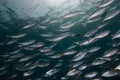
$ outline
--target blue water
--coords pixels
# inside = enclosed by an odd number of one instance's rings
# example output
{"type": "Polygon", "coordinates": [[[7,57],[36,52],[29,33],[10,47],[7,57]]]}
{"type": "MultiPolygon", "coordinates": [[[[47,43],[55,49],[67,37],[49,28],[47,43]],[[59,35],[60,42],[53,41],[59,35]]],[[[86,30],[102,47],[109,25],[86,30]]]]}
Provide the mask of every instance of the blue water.
{"type": "MultiPolygon", "coordinates": [[[[56,34],[63,33],[55,31],[59,26],[66,22],[71,21],[77,22],[79,18],[79,16],[76,16],[72,18],[63,20],[64,21],[53,24],[49,25],[49,26],[48,30],[42,30],[35,26],[26,30],[23,30],[20,28],[29,23],[34,23],[34,22],[41,25],[47,25],[47,23],[41,23],[45,20],[50,16],[45,15],[45,16],[35,18],[31,17],[27,19],[25,18],[18,18],[14,17],[7,21],[8,20],[1,19],[0,22],[0,43],[5,43],[10,40],[7,36],[7,35],[11,35],[19,33],[27,33],[27,36],[23,38],[11,45],[0,45],[0,55],[4,55],[5,54],[13,51],[19,49],[18,44],[19,42],[29,40],[36,40],[36,42],[44,42],[46,46],[50,46],[52,43],[39,35],[40,33],[51,32],[55,33],[56,34]]],[[[71,59],[75,56],[74,54],[69,56],[64,56],[59,59],[51,59],[49,60],[48,56],[45,56],[42,54],[31,60],[34,63],[36,60],[41,59],[47,59],[50,61],[50,65],[48,67],[42,68],[36,68],[34,69],[35,73],[30,76],[26,77],[23,76],[24,71],[16,71],[14,68],[14,64],[17,64],[17,60],[16,60],[6,63],[3,62],[7,60],[7,58],[0,57],[0,65],[8,64],[9,65],[8,69],[9,71],[4,75],[0,76],[0,80],[35,80],[36,78],[40,78],[44,80],[61,80],[61,77],[65,76],[70,69],[72,69],[67,65],[71,64],[71,59]],[[62,65],[60,68],[59,66],[60,72],[50,77],[45,77],[43,76],[46,72],[54,67],[61,59],[62,61],[62,65]],[[16,77],[12,79],[8,79],[12,74],[17,74],[17,76],[16,77]]],[[[93,54],[88,55],[90,57],[82,59],[82,61],[85,61],[85,64],[88,64],[95,60],[98,57],[102,56],[105,51],[109,49],[111,49],[112,39],[111,41],[112,36],[111,35],[115,34],[115,33],[119,28],[120,30],[120,14],[118,15],[109,21],[108,25],[101,29],[100,32],[106,30],[110,30],[111,32],[108,36],[95,42],[95,43],[88,46],[83,46],[81,47],[77,45],[74,49],[74,50],[79,51],[84,49],[88,49],[94,46],[98,46],[101,47],[101,50],[93,54]],[[93,55],[91,56],[89,55],[93,55]]],[[[120,60],[116,61],[113,59],[118,58],[120,58],[120,55],[115,55],[112,57],[113,61],[106,63],[100,67],[104,67],[102,68],[95,66],[91,66],[84,70],[82,74],[80,76],[78,75],[71,77],[68,79],[66,80],[93,80],[91,79],[85,79],[84,76],[87,73],[92,71],[96,71],[98,72],[98,76],[95,77],[97,78],[101,78],[104,80],[118,80],[120,79],[120,75],[118,75],[114,77],[107,78],[99,76],[99,74],[100,74],[107,70],[110,70],[117,66],[120,62],[120,60]],[[78,77],[80,78],[77,78],[78,77]]],[[[58,44],[51,49],[55,51],[58,53],[62,54],[66,49],[68,47],[77,41],[81,41],[88,38],[78,37],[68,37],[64,39],[57,43],[58,44]]],[[[68,32],[72,32],[76,34],[80,34],[83,35],[90,30],[99,25],[99,23],[93,23],[86,25],[88,26],[87,28],[82,25],[81,23],[78,23],[74,25],[74,27],[68,32]]],[[[40,52],[37,50],[23,50],[25,49],[21,50],[21,53],[23,53],[26,55],[34,55],[40,52]]],[[[120,45],[116,48],[120,49],[120,45]]],[[[117,42],[120,42],[120,39],[118,39],[117,42]]],[[[24,64],[20,63],[21,66],[24,64]]]]}

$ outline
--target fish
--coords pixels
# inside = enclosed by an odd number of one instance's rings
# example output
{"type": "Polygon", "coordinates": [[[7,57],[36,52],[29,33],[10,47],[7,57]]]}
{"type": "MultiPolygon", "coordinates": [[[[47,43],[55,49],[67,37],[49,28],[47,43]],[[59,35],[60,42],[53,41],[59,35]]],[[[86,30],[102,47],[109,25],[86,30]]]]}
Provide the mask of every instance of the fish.
{"type": "Polygon", "coordinates": [[[16,4],[15,0],[12,3],[8,0],[3,0],[0,4],[0,43],[0,80],[19,80],[17,79],[24,80],[106,80],[111,79],[116,80],[119,76],[120,66],[119,61],[120,51],[119,46],[120,48],[120,43],[119,39],[120,37],[119,32],[120,34],[120,29],[119,25],[120,25],[119,15],[120,11],[119,6],[120,3],[116,0],[77,0],[73,1],[73,0],[62,1],[62,0],[58,1],[54,1],[50,0],[46,6],[46,1],[40,1],[36,3],[35,2],[32,6],[34,8],[27,8],[31,6],[17,5],[17,7],[13,6],[8,6],[14,3],[16,4]],[[21,9],[19,8],[23,7],[21,13],[16,12],[16,9],[21,9]],[[29,9],[31,11],[30,13],[25,9],[29,9]],[[35,3],[39,7],[34,7],[35,3]],[[40,11],[42,7],[45,11],[40,11]]]}
{"type": "Polygon", "coordinates": [[[52,51],[50,50],[52,49],[48,47],[44,47],[38,50],[43,53],[48,52],[52,51]]]}
{"type": "Polygon", "coordinates": [[[96,17],[94,18],[93,18],[89,20],[88,20],[84,23],[83,24],[86,28],[87,24],[94,23],[100,21],[102,19],[100,17],[96,17]]]}
{"type": "Polygon", "coordinates": [[[20,54],[15,54],[10,56],[9,58],[14,58],[15,59],[23,57],[25,55],[22,53],[18,53],[20,54]]]}
{"type": "Polygon", "coordinates": [[[115,67],[115,70],[120,70],[120,65],[119,65],[115,67]]]}
{"type": "Polygon", "coordinates": [[[21,28],[24,29],[30,28],[36,25],[36,23],[32,23],[27,25],[23,27],[21,28]]]}
{"type": "Polygon", "coordinates": [[[48,56],[51,55],[55,54],[57,52],[55,51],[51,50],[49,51],[44,53],[44,55],[48,56]]]}
{"type": "Polygon", "coordinates": [[[80,71],[76,69],[73,69],[69,71],[66,75],[67,76],[73,76],[79,73],[80,71]]]}
{"type": "Polygon", "coordinates": [[[98,29],[96,30],[99,30],[103,28],[107,25],[108,25],[108,22],[104,23],[96,28],[98,29]]]}
{"type": "Polygon", "coordinates": [[[102,65],[103,64],[107,62],[107,60],[101,59],[97,59],[93,61],[91,65],[94,66],[102,65]]]}
{"type": "Polygon", "coordinates": [[[28,47],[35,48],[40,48],[44,46],[45,44],[41,42],[36,42],[38,43],[34,43],[28,47]]]}
{"type": "Polygon", "coordinates": [[[87,64],[84,64],[80,66],[79,65],[78,70],[80,70],[81,71],[86,69],[88,66],[87,64]]]}
{"type": "Polygon", "coordinates": [[[77,61],[79,62],[74,62],[69,65],[73,68],[76,68],[83,64],[85,62],[81,61],[77,61]]]}
{"type": "Polygon", "coordinates": [[[69,55],[76,54],[78,52],[75,50],[70,50],[65,52],[62,54],[66,56],[69,55]]]}
{"type": "Polygon", "coordinates": [[[109,57],[115,54],[116,52],[117,54],[118,49],[111,49],[109,50],[104,53],[104,57],[109,57]]]}
{"type": "Polygon", "coordinates": [[[8,78],[11,79],[18,77],[17,76],[17,74],[13,74],[13,75],[8,78]]]}
{"type": "Polygon", "coordinates": [[[54,37],[46,40],[49,40],[47,41],[57,42],[64,39],[65,38],[69,36],[74,36],[74,33],[63,33],[59,35],[57,35],[54,37]]]}
{"type": "Polygon", "coordinates": [[[84,34],[84,37],[92,37],[94,34],[95,36],[95,34],[98,30],[99,29],[95,29],[91,30],[84,34]]]}
{"type": "Polygon", "coordinates": [[[35,40],[31,40],[27,41],[18,43],[22,46],[27,46],[35,42],[35,40]]]}
{"type": "Polygon", "coordinates": [[[47,61],[42,61],[38,60],[38,62],[37,60],[35,64],[38,64],[35,66],[40,67],[47,67],[51,64],[47,61]]]}
{"type": "Polygon", "coordinates": [[[47,76],[48,77],[53,75],[59,72],[59,69],[52,69],[48,71],[47,71],[44,76],[47,76]]]}
{"type": "Polygon", "coordinates": [[[95,72],[92,72],[88,73],[83,77],[88,78],[93,78],[94,77],[99,73],[95,72]]]}
{"type": "Polygon", "coordinates": [[[77,22],[73,22],[65,25],[60,26],[60,29],[69,29],[75,25],[76,23],[77,22]]]}
{"type": "Polygon", "coordinates": [[[8,65],[3,65],[0,67],[0,71],[4,70],[10,66],[8,65]]]}
{"type": "Polygon", "coordinates": [[[70,49],[74,49],[77,45],[73,43],[73,44],[68,47],[67,49],[69,50],[70,49]]]}
{"type": "Polygon", "coordinates": [[[107,0],[103,1],[103,3],[98,7],[106,7],[114,2],[116,0],[107,0]]]}
{"type": "Polygon", "coordinates": [[[12,40],[5,43],[8,45],[10,45],[15,43],[19,40],[17,39],[12,39],[12,40]]]}
{"type": "Polygon", "coordinates": [[[111,31],[109,30],[107,30],[96,34],[94,38],[99,39],[103,38],[110,34],[111,31]]]}
{"type": "Polygon", "coordinates": [[[54,66],[57,67],[57,68],[62,66],[63,64],[64,63],[59,63],[54,66]]]}
{"type": "Polygon", "coordinates": [[[109,77],[116,76],[118,73],[116,71],[112,70],[111,71],[107,71],[102,74],[103,77],[109,77]]]}
{"type": "Polygon", "coordinates": [[[91,53],[92,53],[97,51],[101,49],[101,47],[93,47],[91,48],[86,52],[91,53]]]}
{"type": "Polygon", "coordinates": [[[108,14],[107,14],[103,20],[103,22],[104,22],[113,18],[119,14],[120,12],[119,8],[118,10],[114,10],[112,11],[108,14]]]}
{"type": "MultiPolygon", "coordinates": [[[[119,46],[120,44],[120,42],[116,43],[118,42],[113,42],[112,46],[115,47],[115,46],[119,46]]],[[[113,40],[113,39],[112,38],[112,40],[113,40]]]]}
{"type": "Polygon", "coordinates": [[[67,14],[62,18],[70,18],[76,16],[80,14],[85,14],[87,12],[79,11],[74,11],[76,12],[72,12],[67,14]]]}
{"type": "Polygon", "coordinates": [[[20,34],[15,35],[7,36],[14,39],[18,39],[26,36],[28,34],[22,33],[20,34]]]}
{"type": "Polygon", "coordinates": [[[81,51],[76,55],[73,57],[72,61],[78,61],[82,59],[86,56],[87,52],[88,51],[85,50],[81,51]]]}
{"type": "Polygon", "coordinates": [[[35,71],[28,71],[23,74],[25,77],[28,76],[32,75],[34,72],[35,71]]]}
{"type": "Polygon", "coordinates": [[[52,33],[42,33],[39,35],[45,38],[48,38],[54,36],[54,34],[52,33]]]}
{"type": "Polygon", "coordinates": [[[74,42],[80,46],[86,46],[91,44],[95,42],[97,40],[94,38],[88,38],[90,39],[80,42],[74,42]]]}
{"type": "Polygon", "coordinates": [[[49,24],[53,24],[59,21],[59,18],[58,18],[56,19],[55,19],[49,22],[49,24]]]}
{"type": "Polygon", "coordinates": [[[56,54],[54,55],[50,55],[49,58],[54,59],[58,59],[62,57],[64,55],[60,54],[56,54]]]}
{"type": "Polygon", "coordinates": [[[49,26],[44,25],[46,26],[40,26],[42,25],[36,27],[39,29],[46,30],[49,26]]]}
{"type": "Polygon", "coordinates": [[[106,9],[107,8],[101,8],[97,10],[90,15],[91,16],[86,19],[89,20],[90,20],[102,14],[106,9]]]}
{"type": "Polygon", "coordinates": [[[22,62],[30,60],[32,57],[30,56],[26,56],[22,58],[18,61],[21,62],[22,62]]]}
{"type": "Polygon", "coordinates": [[[113,35],[112,39],[115,39],[120,38],[120,30],[119,30],[113,35]]]}

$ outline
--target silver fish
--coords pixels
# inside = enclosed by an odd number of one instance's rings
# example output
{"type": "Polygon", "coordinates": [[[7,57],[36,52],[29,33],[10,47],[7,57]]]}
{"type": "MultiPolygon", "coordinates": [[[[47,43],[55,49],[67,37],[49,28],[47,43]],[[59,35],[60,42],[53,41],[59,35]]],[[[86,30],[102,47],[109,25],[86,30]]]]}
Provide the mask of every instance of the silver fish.
{"type": "Polygon", "coordinates": [[[115,67],[115,70],[120,70],[120,65],[119,65],[115,67]]]}
{"type": "Polygon", "coordinates": [[[0,71],[7,69],[9,66],[10,65],[4,65],[0,66],[0,71]]]}
{"type": "Polygon", "coordinates": [[[101,49],[101,47],[93,47],[91,48],[86,52],[90,53],[95,52],[101,49]]]}
{"type": "Polygon", "coordinates": [[[113,18],[119,14],[120,13],[120,9],[116,10],[114,10],[107,14],[103,20],[104,21],[106,21],[113,18]]]}
{"type": "Polygon", "coordinates": [[[31,23],[33,24],[29,24],[21,28],[24,29],[30,28],[36,25],[36,23],[31,23]]]}
{"type": "Polygon", "coordinates": [[[22,58],[18,61],[21,62],[22,62],[30,60],[32,57],[30,56],[26,56],[22,58]]]}
{"type": "Polygon", "coordinates": [[[23,46],[27,46],[34,43],[36,41],[34,40],[31,40],[27,41],[18,43],[23,46]]]}
{"type": "Polygon", "coordinates": [[[66,51],[66,52],[62,54],[65,55],[69,55],[76,54],[78,52],[75,50],[68,50],[70,51],[66,51]]]}
{"type": "Polygon", "coordinates": [[[38,50],[43,53],[44,52],[45,53],[46,52],[50,52],[51,50],[52,49],[48,47],[44,47],[38,50]]]}
{"type": "Polygon", "coordinates": [[[19,39],[14,39],[12,40],[7,42],[6,44],[8,45],[16,43],[18,40],[19,39]]]}
{"type": "Polygon", "coordinates": [[[32,75],[34,72],[35,71],[30,70],[32,71],[28,71],[23,74],[25,77],[28,76],[32,75]]]}
{"type": "Polygon", "coordinates": [[[86,50],[84,50],[78,53],[78,54],[73,57],[72,61],[78,61],[85,57],[87,53],[86,50]]]}
{"type": "Polygon", "coordinates": [[[91,30],[84,34],[84,37],[91,37],[99,30],[95,29],[92,29],[94,30],[91,30]]]}
{"type": "Polygon", "coordinates": [[[116,71],[112,70],[113,71],[107,71],[102,74],[103,77],[109,77],[116,76],[118,73],[116,71]]]}
{"type": "Polygon", "coordinates": [[[75,22],[73,22],[68,24],[60,26],[61,29],[69,29],[77,23],[75,22]]]}
{"type": "Polygon", "coordinates": [[[94,38],[99,39],[106,37],[111,31],[109,30],[107,30],[96,34],[94,38]]]}
{"type": "Polygon", "coordinates": [[[80,42],[74,42],[77,44],[81,46],[86,46],[91,44],[95,42],[97,40],[94,38],[90,38],[90,39],[80,42]]]}
{"type": "Polygon", "coordinates": [[[92,64],[94,66],[100,65],[106,63],[108,61],[101,59],[97,59],[93,61],[92,64]]]}
{"type": "Polygon", "coordinates": [[[87,12],[77,11],[75,12],[69,13],[64,16],[64,18],[70,18],[80,14],[85,14],[87,12]]]}
{"type": "Polygon", "coordinates": [[[99,73],[95,72],[92,72],[88,73],[83,77],[88,78],[93,78],[94,77],[99,73]]]}
{"type": "Polygon", "coordinates": [[[28,34],[24,33],[20,33],[22,34],[18,34],[9,36],[7,36],[14,39],[18,39],[26,36],[28,34]]]}
{"type": "Polygon", "coordinates": [[[62,57],[64,55],[60,54],[56,54],[54,55],[50,55],[49,58],[56,59],[58,59],[62,57]]]}
{"type": "Polygon", "coordinates": [[[115,0],[107,0],[103,1],[103,3],[98,7],[105,7],[113,3],[115,0]]]}
{"type": "Polygon", "coordinates": [[[52,38],[46,40],[48,40],[53,42],[57,42],[69,36],[73,36],[75,34],[71,33],[64,33],[59,35],[58,35],[52,38]]]}
{"type": "Polygon", "coordinates": [[[79,73],[80,71],[76,69],[73,69],[69,71],[66,75],[67,76],[73,76],[79,73]]]}
{"type": "Polygon", "coordinates": [[[50,63],[46,61],[37,61],[36,63],[37,65],[35,66],[40,67],[46,67],[50,65],[50,63]]]}
{"type": "Polygon", "coordinates": [[[59,69],[52,69],[48,71],[47,71],[44,76],[48,77],[53,75],[59,72],[59,69]]]}
{"type": "Polygon", "coordinates": [[[41,42],[36,42],[38,43],[34,43],[28,47],[35,48],[39,48],[44,46],[45,44],[41,42]]]}
{"type": "Polygon", "coordinates": [[[83,64],[85,62],[83,61],[76,61],[78,62],[74,62],[69,65],[73,68],[75,68],[83,64]]]}
{"type": "Polygon", "coordinates": [[[109,50],[104,53],[104,57],[109,57],[115,54],[116,52],[117,54],[118,49],[111,49],[109,50]]]}
{"type": "Polygon", "coordinates": [[[120,38],[120,30],[119,30],[114,34],[116,35],[113,35],[112,39],[120,38]]]}
{"type": "Polygon", "coordinates": [[[89,66],[87,64],[82,64],[84,65],[80,65],[78,68],[78,70],[81,70],[79,71],[84,70],[89,66]]]}
{"type": "Polygon", "coordinates": [[[54,34],[52,33],[43,33],[39,35],[46,38],[48,38],[54,36],[54,34]]]}
{"type": "Polygon", "coordinates": [[[88,17],[88,21],[89,20],[96,17],[100,15],[104,12],[106,8],[101,8],[95,11],[95,12],[90,15],[90,17],[88,17]]]}
{"type": "Polygon", "coordinates": [[[101,24],[103,25],[98,26],[97,30],[98,28],[98,30],[104,27],[109,23],[107,22],[105,23],[101,24]]]}

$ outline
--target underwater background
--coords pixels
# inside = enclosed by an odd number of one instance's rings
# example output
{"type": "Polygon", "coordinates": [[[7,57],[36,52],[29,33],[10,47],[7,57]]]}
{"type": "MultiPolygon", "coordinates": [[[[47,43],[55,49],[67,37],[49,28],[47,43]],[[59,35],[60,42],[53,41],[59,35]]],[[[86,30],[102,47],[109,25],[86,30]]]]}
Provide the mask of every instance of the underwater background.
{"type": "Polygon", "coordinates": [[[120,80],[120,0],[18,0],[0,0],[0,80],[120,80]]]}

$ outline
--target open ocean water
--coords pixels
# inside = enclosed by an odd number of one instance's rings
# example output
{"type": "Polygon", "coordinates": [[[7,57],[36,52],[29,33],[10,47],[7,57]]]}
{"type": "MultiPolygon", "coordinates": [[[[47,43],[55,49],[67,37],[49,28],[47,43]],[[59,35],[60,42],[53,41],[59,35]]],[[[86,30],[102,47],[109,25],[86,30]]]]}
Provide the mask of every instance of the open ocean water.
{"type": "Polygon", "coordinates": [[[120,80],[120,0],[33,0],[0,0],[0,80],[120,80]]]}

